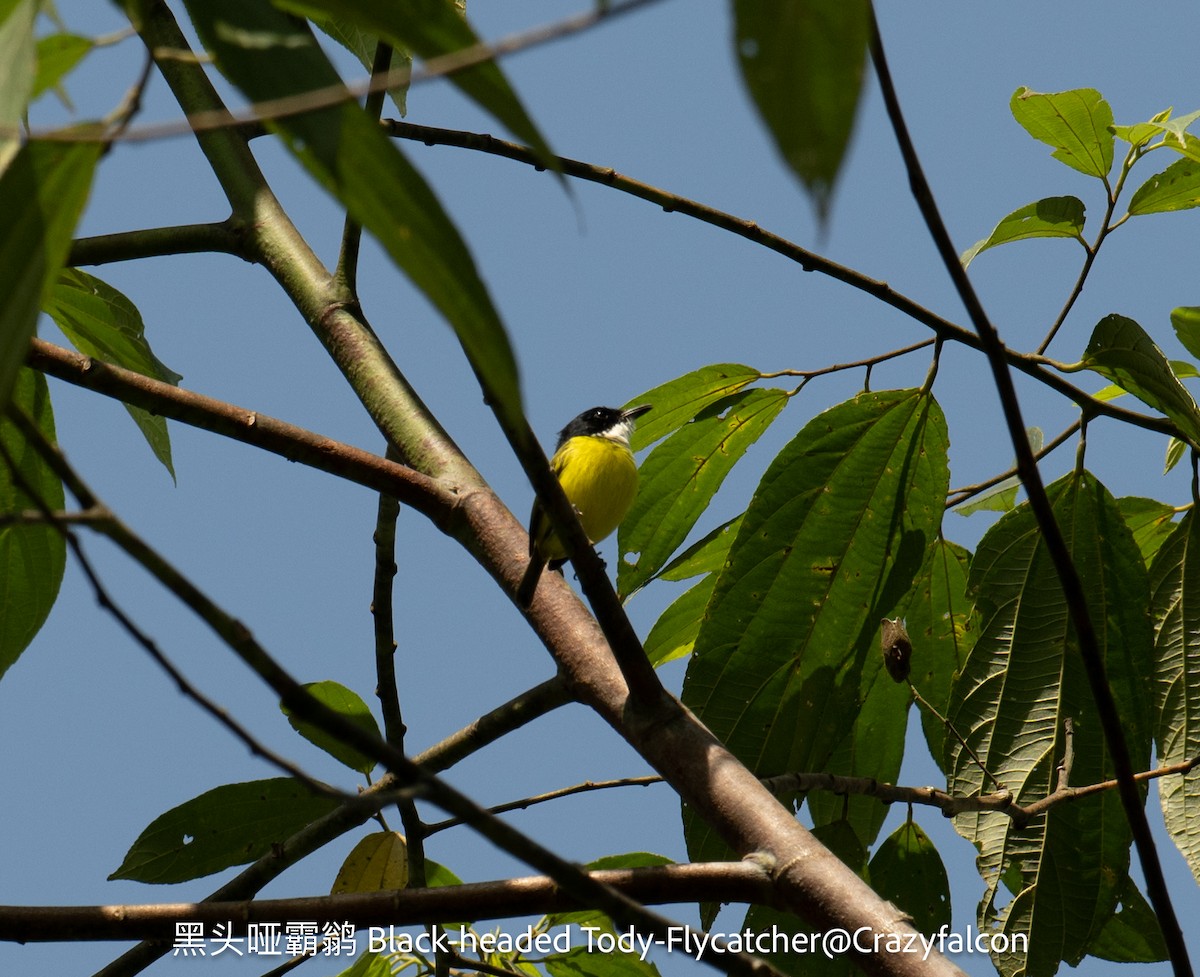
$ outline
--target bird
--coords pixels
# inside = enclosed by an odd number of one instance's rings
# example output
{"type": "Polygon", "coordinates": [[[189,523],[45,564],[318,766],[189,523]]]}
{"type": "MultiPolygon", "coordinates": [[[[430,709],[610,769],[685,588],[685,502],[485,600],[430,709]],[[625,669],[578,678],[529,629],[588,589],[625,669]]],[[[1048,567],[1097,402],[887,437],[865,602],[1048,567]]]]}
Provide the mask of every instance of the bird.
{"type": "MultiPolygon", "coordinates": [[[[628,513],[637,492],[637,467],[629,442],[637,418],[651,409],[651,404],[631,408],[593,407],[574,418],[560,432],[550,466],[579,517],[582,528],[593,545],[612,533],[628,513]]],[[[518,605],[525,610],[530,606],[543,569],[560,570],[568,555],[540,501],[535,499],[530,517],[529,532],[530,562],[517,592],[518,605]]]]}

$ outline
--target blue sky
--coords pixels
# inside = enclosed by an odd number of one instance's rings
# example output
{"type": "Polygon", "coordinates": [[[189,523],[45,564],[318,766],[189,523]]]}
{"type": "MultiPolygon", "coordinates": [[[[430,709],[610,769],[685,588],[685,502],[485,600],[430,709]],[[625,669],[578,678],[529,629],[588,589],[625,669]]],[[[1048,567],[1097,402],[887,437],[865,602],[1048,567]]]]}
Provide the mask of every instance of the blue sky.
{"type": "MultiPolygon", "coordinates": [[[[529,417],[546,443],[572,415],[594,404],[619,402],[708,362],[743,361],[763,370],[812,369],[925,339],[924,329],[864,295],[718,230],[596,185],[574,184],[569,197],[553,179],[512,162],[449,148],[404,144],[466,236],[517,348],[529,417]]],[[[504,67],[554,149],[745,217],[896,288],[957,322],[965,320],[912,203],[874,83],[870,80],[828,227],[817,227],[812,207],[777,158],[736,77],[726,4],[668,0],[584,34],[509,58],[504,67]]],[[[215,785],[276,775],[194,708],[98,608],[72,566],[45,630],[0,685],[0,771],[11,798],[0,850],[0,903],[188,901],[212,891],[217,877],[166,889],[105,881],[141,828],[161,812],[215,785]]],[[[61,444],[102,498],[236,616],[301,680],[337,679],[370,700],[374,686],[369,609],[375,500],[366,490],[172,423],[177,486],[155,462],[118,404],[53,383],[61,444]]],[[[913,136],[957,247],[965,250],[1011,210],[1040,197],[1076,193],[1096,216],[1104,203],[1093,182],[1056,162],[1013,121],[1007,106],[1014,89],[1099,88],[1120,123],[1142,121],[1171,104],[1182,114],[1200,106],[1193,66],[1198,12],[1185,2],[1155,3],[1152,15],[1106,2],[879,5],[883,36],[913,136]]],[[[229,256],[171,257],[92,270],[138,304],[156,353],[194,389],[377,451],[382,441],[305,325],[264,273],[229,256]]],[[[400,696],[416,751],[553,673],[516,611],[467,556],[411,512],[399,524],[400,696]]],[[[523,518],[532,493],[502,440],[450,331],[369,242],[360,275],[366,314],[422,397],[505,500],[523,518]]],[[[1051,354],[1077,360],[1096,320],[1113,311],[1136,318],[1172,356],[1181,356],[1167,319],[1171,307],[1196,303],[1195,213],[1135,219],[1106,243],[1082,298],[1051,354]]],[[[269,694],[197,622],[106,542],[85,540],[115,594],[188,675],[272,745],[320,776],[350,786],[340,767],[293,734],[269,694]]],[[[492,804],[579,781],[645,773],[645,764],[584,708],[568,707],[454,769],[450,781],[492,804]]],[[[103,161],[81,234],[223,218],[228,210],[193,140],[185,137],[118,148],[103,161]]],[[[643,848],[683,858],[677,802],[665,787],[576,798],[514,817],[517,825],[580,860],[643,848]]],[[[1003,337],[1016,348],[1035,346],[1075,280],[1083,250],[1067,241],[1037,241],[994,250],[974,262],[971,275],[1003,337]]],[[[974,352],[948,348],[935,391],[950,419],[952,486],[974,482],[1010,465],[1011,452],[984,366],[974,352]]],[[[1160,477],[1164,442],[1101,421],[1089,433],[1088,465],[1113,492],[1186,502],[1185,476],[1160,477]]],[[[724,489],[712,525],[743,507],[768,460],[811,416],[856,392],[861,373],[815,380],[789,407],[724,489]]],[[[336,207],[275,147],[260,139],[254,149],[284,204],[325,261],[334,262],[342,224],[336,207]]],[[[94,54],[67,84],[81,117],[108,113],[141,67],[136,40],[94,54]]],[[[91,973],[119,951],[117,947],[0,947],[0,971],[91,973]]],[[[949,865],[959,930],[971,920],[981,890],[970,849],[934,812],[917,812],[949,865]]],[[[411,91],[408,121],[504,134],[442,82],[411,91]]],[[[473,880],[525,872],[488,846],[458,832],[436,838],[430,854],[473,880]]],[[[477,31],[493,39],[564,15],[561,3],[470,4],[477,31]]],[[[350,836],[273,883],[267,896],[323,893],[355,839],[350,836]]],[[[1021,383],[1026,422],[1053,434],[1075,418],[1069,404],[1021,383]]],[[[122,26],[116,7],[64,0],[58,8],[72,30],[102,34],[122,26]]],[[[924,352],[876,370],[874,388],[919,384],[929,362],[924,352]]],[[[1158,835],[1178,908],[1194,898],[1196,884],[1162,832],[1158,835]]],[[[643,635],[674,592],[656,585],[631,602],[631,616],[643,635]]],[[[258,973],[266,965],[162,961],[155,973],[258,973]]],[[[179,118],[163,82],[154,78],[140,122],[179,118]]],[[[972,548],[990,520],[947,515],[946,535],[972,548]]],[[[45,98],[32,113],[35,126],[66,121],[63,110],[45,98]]],[[[903,783],[937,780],[928,762],[906,766],[903,783]]],[[[1064,448],[1043,469],[1053,478],[1073,464],[1064,448]]],[[[960,959],[968,973],[989,973],[987,961],[960,959]]],[[[665,676],[677,690],[684,670],[676,663],[665,676]]]]}

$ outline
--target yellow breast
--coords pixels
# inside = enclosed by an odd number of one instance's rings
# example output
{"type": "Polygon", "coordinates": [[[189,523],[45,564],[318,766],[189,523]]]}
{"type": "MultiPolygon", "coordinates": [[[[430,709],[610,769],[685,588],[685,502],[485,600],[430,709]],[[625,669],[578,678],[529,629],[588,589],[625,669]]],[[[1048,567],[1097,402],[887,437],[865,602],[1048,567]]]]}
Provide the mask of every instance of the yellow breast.
{"type": "MultiPolygon", "coordinates": [[[[579,514],[581,524],[590,541],[595,544],[610,535],[625,517],[635,498],[637,490],[637,466],[628,446],[612,439],[597,437],[576,437],[568,441],[553,457],[552,466],[568,498],[579,514]]],[[[555,560],[565,558],[566,552],[555,536],[547,531],[545,542],[539,541],[539,549],[546,559],[555,560]]]]}

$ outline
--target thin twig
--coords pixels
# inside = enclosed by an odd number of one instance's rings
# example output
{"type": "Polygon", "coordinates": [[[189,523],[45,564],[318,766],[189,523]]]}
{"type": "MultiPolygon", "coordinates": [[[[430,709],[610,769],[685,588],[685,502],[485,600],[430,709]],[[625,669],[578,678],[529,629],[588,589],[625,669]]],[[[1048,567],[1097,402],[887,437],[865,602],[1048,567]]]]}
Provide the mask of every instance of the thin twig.
{"type": "MultiPolygon", "coordinates": [[[[1017,475],[1017,470],[1015,466],[982,482],[950,490],[945,505],[947,509],[956,507],[971,498],[1017,475]]],[[[1034,457],[1040,461],[1065,442],[1073,435],[1081,430],[1083,420],[1076,420],[1037,452],[1034,457]]]]}
{"type": "Polygon", "coordinates": [[[1064,749],[1063,757],[1059,765],[1056,791],[1069,791],[1069,783],[1074,761],[1074,720],[1068,716],[1063,719],[1064,749]]]}
{"type": "Polygon", "coordinates": [[[799,377],[802,381],[796,392],[814,378],[854,369],[865,368],[869,379],[871,369],[878,364],[921,350],[937,343],[937,337],[933,337],[882,353],[851,362],[839,363],[811,370],[801,370],[789,369],[760,374],[760,379],[771,379],[783,377],[799,377]]]}
{"type": "MultiPolygon", "coordinates": [[[[398,86],[413,86],[444,77],[588,30],[604,22],[655,3],[660,0],[627,0],[619,3],[598,3],[589,10],[491,42],[481,41],[460,50],[426,59],[421,69],[395,68],[358,83],[340,83],[296,94],[254,103],[236,112],[222,108],[188,113],[184,120],[148,124],[103,134],[84,134],[69,128],[34,129],[27,135],[30,139],[61,141],[145,142],[229,128],[252,127],[337,105],[398,86]]],[[[153,52],[160,60],[170,57],[174,52],[161,50],[153,52]]],[[[10,134],[0,126],[0,138],[10,134]]]]}
{"type": "MultiPolygon", "coordinates": [[[[128,90],[120,103],[106,120],[109,129],[106,135],[110,139],[119,139],[122,134],[128,130],[134,118],[141,108],[144,93],[149,81],[154,65],[154,60],[150,53],[146,52],[141,71],[133,86],[128,90]]],[[[111,140],[108,145],[112,146],[111,140]]]]}
{"type": "MultiPolygon", "coordinates": [[[[1116,789],[1119,781],[1110,780],[1074,788],[1061,786],[1038,800],[1023,805],[1015,802],[1013,794],[1005,788],[991,793],[966,796],[955,795],[935,787],[908,787],[881,782],[873,778],[854,777],[817,772],[786,774],[763,779],[763,783],[773,792],[783,794],[822,791],[838,795],[870,796],[888,804],[899,802],[936,808],[946,817],[975,812],[1001,813],[1010,818],[1018,828],[1024,827],[1035,818],[1055,806],[1116,789]]],[[[1136,773],[1133,778],[1140,783],[1175,775],[1184,776],[1200,766],[1200,755],[1187,761],[1136,773]]]]}
{"type": "Polygon", "coordinates": [[[909,680],[909,689],[916,702],[930,712],[945,729],[949,731],[986,778],[994,783],[1000,792],[1009,793],[1008,788],[993,774],[988,769],[976,753],[969,745],[949,719],[945,717],[930,703],[922,696],[909,680]]]}
{"type": "MultiPolygon", "coordinates": [[[[374,537],[376,561],[371,609],[374,623],[377,694],[381,704],[386,740],[398,750],[403,750],[407,731],[401,710],[395,665],[397,646],[394,623],[394,590],[397,567],[395,551],[396,530],[400,507],[399,503],[387,493],[380,493],[374,537]]],[[[419,888],[426,886],[426,870],[424,841],[427,831],[410,796],[405,795],[397,802],[405,833],[408,858],[408,885],[419,888]]]]}
{"type": "MultiPolygon", "coordinates": [[[[540,804],[583,793],[632,786],[647,786],[665,782],[660,775],[646,775],[638,777],[619,778],[603,781],[588,781],[536,795],[493,806],[488,808],[489,813],[497,815],[517,810],[524,810],[540,804]]],[[[442,821],[428,824],[425,829],[427,835],[459,826],[462,822],[458,819],[447,819],[442,821]]]]}
{"type": "MultiPolygon", "coordinates": [[[[680,925],[587,875],[580,868],[485,811],[479,805],[369,731],[322,703],[279,665],[241,623],[226,614],[183,575],[132,533],[124,532],[109,536],[186,606],[193,610],[263,682],[279,696],[282,706],[333,737],[385,765],[396,778],[398,785],[419,791],[425,798],[463,821],[502,850],[554,878],[572,896],[612,917],[617,922],[663,938],[680,925]]],[[[699,959],[716,968],[753,977],[764,974],[760,961],[749,954],[723,952],[716,948],[698,954],[699,959]]]]}

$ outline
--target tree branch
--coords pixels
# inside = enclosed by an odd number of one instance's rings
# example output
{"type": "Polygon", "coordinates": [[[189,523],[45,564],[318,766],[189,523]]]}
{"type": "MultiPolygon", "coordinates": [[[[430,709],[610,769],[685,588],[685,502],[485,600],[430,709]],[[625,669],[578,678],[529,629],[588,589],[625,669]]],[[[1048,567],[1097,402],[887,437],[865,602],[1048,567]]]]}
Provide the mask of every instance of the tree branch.
{"type": "MultiPolygon", "coordinates": [[[[613,169],[564,157],[556,157],[565,175],[611,187],[661,207],[666,213],[679,213],[727,231],[777,253],[799,264],[805,270],[823,274],[861,291],[894,308],[933,331],[939,339],[959,343],[982,353],[984,347],[978,335],[940,316],[890,286],[808,250],[748,220],[620,174],[613,169]]],[[[1003,355],[1012,367],[1042,383],[1074,402],[1089,416],[1105,416],[1172,437],[1180,436],[1176,427],[1169,419],[1141,414],[1095,398],[1047,368],[1038,356],[1004,348],[1003,355]]],[[[458,147],[500,156],[541,169],[540,160],[530,148],[483,134],[384,120],[384,125],[393,136],[434,145],[458,147]]]]}
{"type": "MultiPolygon", "coordinates": [[[[360,927],[498,919],[590,908],[590,904],[572,897],[555,879],[543,875],[428,889],[410,889],[285,899],[137,905],[57,906],[0,906],[0,940],[26,942],[122,940],[143,940],[169,944],[175,939],[175,922],[230,923],[243,934],[247,924],[303,920],[320,924],[353,921],[360,927]]],[[[705,900],[773,905],[773,884],[763,868],[750,861],[675,865],[589,872],[588,879],[643,904],[667,904],[705,900]]]]}
{"type": "Polygon", "coordinates": [[[91,266],[157,256],[202,253],[224,253],[236,256],[248,261],[253,261],[253,255],[246,246],[244,230],[237,222],[227,220],[223,222],[151,228],[109,234],[77,239],[72,245],[67,261],[68,266],[91,266]]]}
{"type": "Polygon", "coordinates": [[[387,494],[416,509],[445,531],[451,520],[455,499],[443,484],[404,465],[248,409],[199,394],[63,348],[34,337],[26,363],[48,375],[194,427],[207,430],[387,494]]]}

